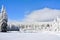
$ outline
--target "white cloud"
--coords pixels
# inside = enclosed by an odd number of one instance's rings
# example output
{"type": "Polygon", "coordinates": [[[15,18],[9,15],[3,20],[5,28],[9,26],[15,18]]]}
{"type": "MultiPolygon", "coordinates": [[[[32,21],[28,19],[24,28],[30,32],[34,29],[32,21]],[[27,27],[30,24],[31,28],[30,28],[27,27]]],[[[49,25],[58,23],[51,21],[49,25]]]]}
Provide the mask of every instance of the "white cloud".
{"type": "Polygon", "coordinates": [[[24,21],[31,22],[34,21],[32,22],[39,21],[43,21],[55,19],[57,16],[60,16],[60,10],[47,8],[43,8],[43,9],[32,11],[29,15],[25,15],[27,16],[22,20],[24,21]]]}

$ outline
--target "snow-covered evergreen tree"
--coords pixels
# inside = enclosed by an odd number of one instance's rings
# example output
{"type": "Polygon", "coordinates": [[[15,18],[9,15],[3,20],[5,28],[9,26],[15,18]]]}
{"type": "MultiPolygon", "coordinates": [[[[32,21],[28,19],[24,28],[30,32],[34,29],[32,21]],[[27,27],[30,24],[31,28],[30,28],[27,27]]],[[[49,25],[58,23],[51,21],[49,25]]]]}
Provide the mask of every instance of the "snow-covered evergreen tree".
{"type": "Polygon", "coordinates": [[[7,23],[8,19],[7,16],[6,11],[3,5],[2,4],[1,15],[0,24],[0,28],[2,32],[6,32],[7,30],[7,23]]]}

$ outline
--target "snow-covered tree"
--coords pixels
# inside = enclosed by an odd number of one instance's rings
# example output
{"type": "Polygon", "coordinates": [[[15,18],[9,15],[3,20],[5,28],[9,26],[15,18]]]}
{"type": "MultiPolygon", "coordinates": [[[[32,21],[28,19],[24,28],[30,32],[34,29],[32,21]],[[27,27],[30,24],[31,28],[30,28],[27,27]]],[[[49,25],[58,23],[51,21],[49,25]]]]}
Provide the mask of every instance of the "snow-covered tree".
{"type": "Polygon", "coordinates": [[[0,25],[0,27],[2,32],[7,32],[7,23],[8,19],[7,16],[6,11],[3,5],[2,4],[1,14],[0,25]]]}

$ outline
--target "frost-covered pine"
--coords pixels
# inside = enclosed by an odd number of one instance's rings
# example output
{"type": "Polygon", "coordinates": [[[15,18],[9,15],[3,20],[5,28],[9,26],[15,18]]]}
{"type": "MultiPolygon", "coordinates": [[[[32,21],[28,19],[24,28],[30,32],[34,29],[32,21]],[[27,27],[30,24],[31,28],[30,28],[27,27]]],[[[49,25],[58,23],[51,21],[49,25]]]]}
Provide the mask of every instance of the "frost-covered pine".
{"type": "Polygon", "coordinates": [[[6,11],[3,5],[2,4],[1,15],[0,24],[0,28],[2,32],[6,32],[7,30],[7,18],[8,20],[7,16],[6,11]]]}

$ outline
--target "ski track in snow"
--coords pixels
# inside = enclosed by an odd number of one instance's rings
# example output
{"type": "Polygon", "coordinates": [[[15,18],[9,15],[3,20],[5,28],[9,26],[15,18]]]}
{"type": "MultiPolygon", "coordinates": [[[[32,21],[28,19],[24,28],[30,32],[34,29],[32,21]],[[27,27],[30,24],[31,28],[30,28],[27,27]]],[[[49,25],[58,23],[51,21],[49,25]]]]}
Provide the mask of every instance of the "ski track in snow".
{"type": "Polygon", "coordinates": [[[60,33],[50,32],[45,32],[33,33],[26,33],[14,32],[8,32],[6,33],[0,32],[0,40],[60,40],[60,33]]]}

